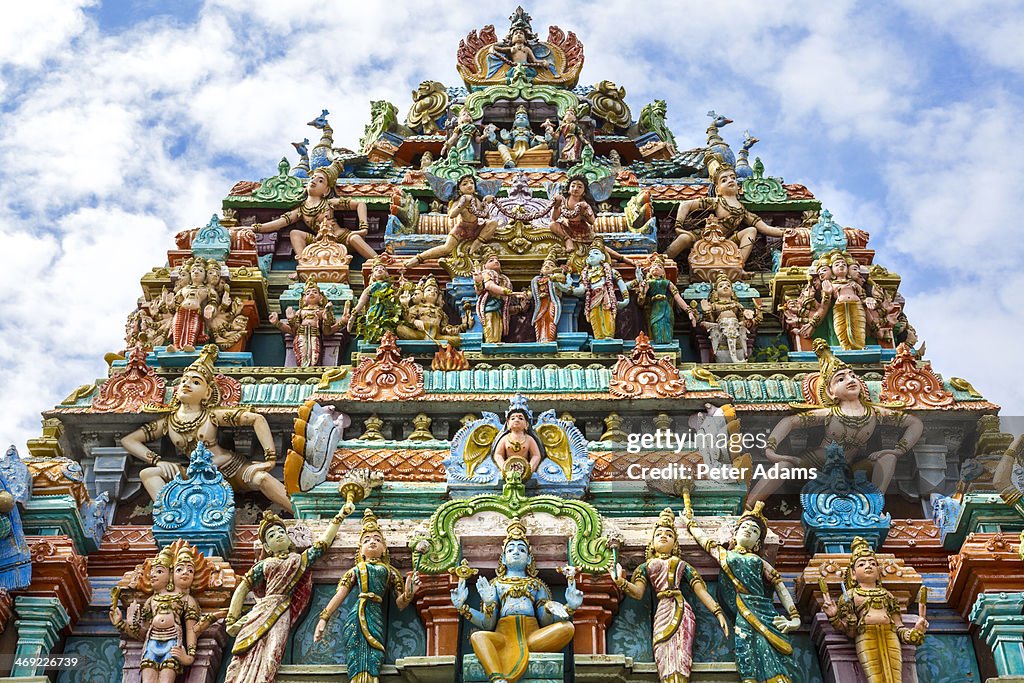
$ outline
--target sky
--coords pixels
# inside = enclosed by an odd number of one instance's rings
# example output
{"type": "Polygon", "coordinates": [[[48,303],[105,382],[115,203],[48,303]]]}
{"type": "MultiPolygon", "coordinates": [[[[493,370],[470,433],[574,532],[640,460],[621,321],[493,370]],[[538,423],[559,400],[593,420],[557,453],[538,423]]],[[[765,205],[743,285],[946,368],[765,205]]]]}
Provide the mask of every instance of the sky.
{"type": "MultiPolygon", "coordinates": [[[[296,161],[289,142],[316,135],[305,123],[328,108],[336,145],[355,147],[369,116],[370,100],[388,99],[405,115],[415,86],[427,78],[458,86],[455,58],[458,42],[471,30],[493,23],[502,34],[515,6],[459,0],[415,2],[318,2],[34,0],[5,7],[0,30],[0,246],[0,443],[19,446],[39,433],[39,414],[80,386],[107,374],[103,354],[123,348],[124,321],[140,293],[139,277],[164,263],[175,232],[207,223],[234,182],[272,176],[282,155],[296,161]]],[[[589,2],[553,0],[527,7],[542,38],[552,23],[577,34],[587,49],[581,85],[607,79],[625,87],[634,116],[654,98],[668,101],[668,122],[681,147],[702,146],[710,108],[736,121],[721,132],[736,150],[747,128],[762,141],[753,150],[771,175],[807,185],[841,223],[870,231],[877,262],[902,276],[907,312],[939,374],[966,378],[1008,415],[1024,415],[1024,361],[1016,346],[1024,334],[1018,292],[1024,291],[1024,246],[1018,202],[1024,195],[1024,164],[1019,162],[1024,116],[1024,8],[1017,2],[899,0],[894,2],[589,2]]]]}

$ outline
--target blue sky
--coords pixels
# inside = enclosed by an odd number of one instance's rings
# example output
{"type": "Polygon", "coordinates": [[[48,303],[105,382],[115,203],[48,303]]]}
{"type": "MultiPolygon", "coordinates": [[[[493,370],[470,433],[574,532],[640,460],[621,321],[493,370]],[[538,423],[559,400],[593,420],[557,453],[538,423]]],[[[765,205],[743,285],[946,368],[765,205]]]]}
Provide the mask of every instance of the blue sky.
{"type": "MultiPolygon", "coordinates": [[[[120,2],[38,0],[6,8],[0,35],[0,230],[6,257],[0,281],[0,438],[20,446],[38,432],[38,415],[78,386],[105,375],[104,353],[122,348],[124,318],[133,307],[142,273],[162,264],[175,232],[205,223],[235,180],[268,177],[283,154],[295,160],[289,142],[314,135],[304,124],[323,108],[330,109],[336,144],[354,146],[368,120],[370,99],[389,99],[405,114],[413,87],[426,77],[456,85],[455,50],[467,31],[493,22],[502,31],[515,4],[485,6],[465,0],[426,2],[120,2]]],[[[1019,162],[1024,114],[1024,11],[1017,2],[844,2],[586,3],[558,0],[527,8],[542,36],[551,23],[576,32],[587,48],[582,83],[608,79],[625,87],[634,115],[654,97],[668,100],[670,126],[682,146],[703,144],[709,108],[736,120],[722,134],[737,147],[746,128],[762,140],[754,149],[772,175],[808,185],[842,223],[870,231],[877,262],[901,274],[908,312],[938,373],[966,378],[1010,415],[1024,412],[1023,363],[1015,345],[1024,333],[1016,292],[1024,290],[1024,252],[1017,201],[1024,196],[1024,173],[1019,162]]]]}

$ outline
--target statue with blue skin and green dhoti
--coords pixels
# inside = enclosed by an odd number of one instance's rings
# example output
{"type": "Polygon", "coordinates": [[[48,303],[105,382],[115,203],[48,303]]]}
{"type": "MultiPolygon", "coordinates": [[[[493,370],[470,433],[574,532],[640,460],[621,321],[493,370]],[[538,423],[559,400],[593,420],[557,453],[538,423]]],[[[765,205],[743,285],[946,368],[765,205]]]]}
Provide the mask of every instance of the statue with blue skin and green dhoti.
{"type": "Polygon", "coordinates": [[[469,608],[466,579],[477,572],[465,565],[453,571],[459,576],[458,586],[451,593],[452,602],[462,616],[479,629],[470,636],[472,648],[490,681],[501,683],[514,683],[526,673],[530,652],[559,652],[572,641],[574,634],[572,615],[583,603],[583,593],[576,587],[574,578],[570,578],[565,594],[565,604],[553,601],[549,587],[537,577],[537,571],[524,524],[514,518],[509,525],[494,580],[478,577],[476,584],[481,601],[480,610],[469,608]]]}

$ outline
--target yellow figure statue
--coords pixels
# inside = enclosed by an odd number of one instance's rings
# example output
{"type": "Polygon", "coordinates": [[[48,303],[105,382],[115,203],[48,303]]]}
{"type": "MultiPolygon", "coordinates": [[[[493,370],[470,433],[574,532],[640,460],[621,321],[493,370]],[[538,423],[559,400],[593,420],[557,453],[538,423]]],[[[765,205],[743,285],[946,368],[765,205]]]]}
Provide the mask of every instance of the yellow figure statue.
{"type": "Polygon", "coordinates": [[[559,652],[574,638],[574,627],[571,622],[572,614],[582,605],[583,595],[570,578],[566,592],[566,604],[552,601],[549,587],[539,578],[524,524],[515,518],[509,525],[494,580],[478,577],[476,584],[481,600],[481,610],[471,609],[467,604],[468,590],[464,576],[460,576],[458,586],[451,592],[452,602],[462,616],[480,629],[471,635],[471,645],[490,681],[501,683],[514,683],[526,673],[530,652],[559,652]]]}
{"type": "Polygon", "coordinates": [[[822,609],[835,629],[854,639],[857,657],[867,683],[902,683],[902,662],[901,643],[921,645],[928,623],[924,616],[924,599],[919,617],[913,629],[903,626],[901,606],[893,594],[880,585],[879,565],[874,551],[865,539],[857,536],[852,543],[850,560],[844,576],[844,594],[837,603],[825,591],[822,609]]]}

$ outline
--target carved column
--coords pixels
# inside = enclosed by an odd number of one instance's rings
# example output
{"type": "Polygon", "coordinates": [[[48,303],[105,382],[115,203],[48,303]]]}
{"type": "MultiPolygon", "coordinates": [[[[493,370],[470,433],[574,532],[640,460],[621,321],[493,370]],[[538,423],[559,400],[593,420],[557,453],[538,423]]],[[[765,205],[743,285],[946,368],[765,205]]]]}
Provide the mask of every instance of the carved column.
{"type": "Polygon", "coordinates": [[[984,593],[979,595],[971,612],[971,621],[979,626],[979,636],[991,648],[995,665],[999,676],[1024,676],[1024,593],[1014,593],[984,593]]]}
{"type": "MultiPolygon", "coordinates": [[[[819,651],[823,677],[826,683],[845,683],[865,680],[857,657],[854,641],[843,634],[836,632],[823,613],[819,612],[812,619],[810,634],[812,639],[819,651]]],[[[902,644],[902,683],[918,683],[916,666],[916,649],[913,645],[902,644]]],[[[904,616],[904,624],[909,628],[917,621],[913,615],[904,616]]]]}
{"type": "Polygon", "coordinates": [[[184,683],[215,683],[225,652],[225,648],[228,639],[223,623],[219,622],[205,630],[198,640],[195,659],[193,663],[186,671],[184,683]]]}
{"type": "MultiPolygon", "coordinates": [[[[69,626],[71,622],[69,615],[59,599],[54,597],[41,597],[20,595],[15,598],[15,610],[17,615],[16,626],[18,630],[18,639],[15,654],[15,661],[22,658],[37,658],[51,652],[59,637],[61,631],[69,626]]],[[[32,676],[41,671],[36,667],[14,665],[11,671],[11,677],[32,676]]]]}
{"type": "Polygon", "coordinates": [[[432,575],[420,574],[421,583],[414,602],[418,613],[426,631],[426,656],[457,655],[460,615],[452,604],[450,593],[457,585],[457,579],[448,574],[432,575]]]}
{"type": "Polygon", "coordinates": [[[969,621],[978,598],[982,593],[1014,593],[1024,586],[1024,564],[1018,554],[1018,543],[1000,534],[985,534],[975,533],[969,535],[960,552],[948,558],[950,575],[946,596],[947,603],[965,619],[969,621]]]}
{"type": "Polygon", "coordinates": [[[120,642],[120,646],[124,660],[122,672],[122,683],[140,683],[141,679],[141,672],[140,665],[143,649],[143,643],[133,639],[126,639],[122,638],[120,642]]]}
{"type": "Polygon", "coordinates": [[[618,611],[621,595],[607,574],[594,575],[580,574],[577,578],[577,586],[584,594],[583,604],[575,613],[572,620],[575,627],[574,654],[590,654],[601,655],[606,654],[606,633],[611,620],[618,611]]]}

